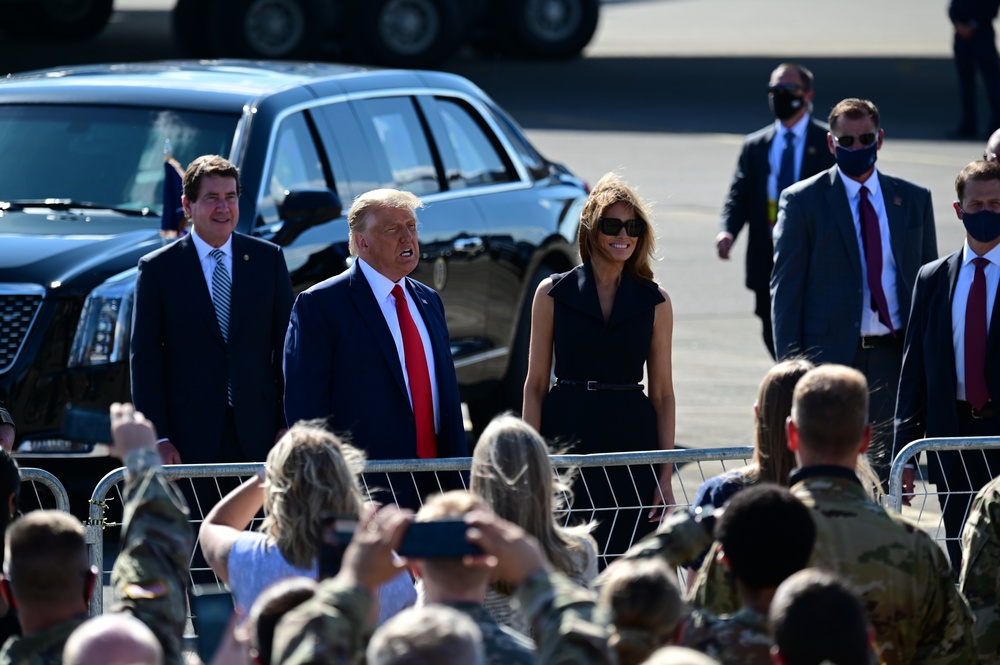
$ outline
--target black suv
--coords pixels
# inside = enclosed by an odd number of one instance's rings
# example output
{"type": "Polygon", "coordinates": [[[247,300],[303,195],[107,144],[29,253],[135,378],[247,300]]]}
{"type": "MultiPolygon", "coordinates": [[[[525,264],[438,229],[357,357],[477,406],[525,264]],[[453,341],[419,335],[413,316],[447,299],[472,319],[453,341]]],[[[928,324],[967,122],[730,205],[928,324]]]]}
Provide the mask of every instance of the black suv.
{"type": "Polygon", "coordinates": [[[577,263],[574,241],[587,186],[563,167],[542,157],[507,114],[466,78],[438,72],[369,70],[332,65],[233,61],[173,62],[89,66],[31,72],[0,80],[0,395],[17,419],[17,451],[23,465],[49,467],[68,487],[89,495],[96,478],[78,455],[105,469],[109,403],[129,400],[128,345],[137,260],[168,241],[161,232],[165,145],[181,165],[206,152],[228,156],[242,171],[239,230],[282,245],[296,293],[350,265],[345,212],[354,196],[377,187],[394,187],[418,194],[427,207],[419,213],[422,259],[413,277],[438,289],[444,300],[462,394],[477,428],[502,408],[518,408],[526,365],[531,297],[541,278],[577,263]]]}

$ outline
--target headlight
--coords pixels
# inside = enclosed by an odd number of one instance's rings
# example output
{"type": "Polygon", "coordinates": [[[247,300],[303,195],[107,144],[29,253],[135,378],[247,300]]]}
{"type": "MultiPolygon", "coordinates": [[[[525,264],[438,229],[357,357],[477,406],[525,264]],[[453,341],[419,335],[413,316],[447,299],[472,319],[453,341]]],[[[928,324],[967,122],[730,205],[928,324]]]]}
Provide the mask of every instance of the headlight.
{"type": "Polygon", "coordinates": [[[94,289],[86,298],[73,342],[68,363],[69,367],[88,366],[128,360],[128,348],[137,269],[133,268],[109,279],[94,289]]]}

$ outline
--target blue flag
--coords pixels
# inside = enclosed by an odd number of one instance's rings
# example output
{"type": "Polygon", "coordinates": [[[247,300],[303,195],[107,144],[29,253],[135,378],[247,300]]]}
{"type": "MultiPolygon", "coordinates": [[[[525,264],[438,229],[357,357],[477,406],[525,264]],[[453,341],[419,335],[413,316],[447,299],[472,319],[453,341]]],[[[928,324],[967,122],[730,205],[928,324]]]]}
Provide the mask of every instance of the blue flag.
{"type": "Polygon", "coordinates": [[[163,200],[161,223],[161,231],[181,231],[181,227],[184,221],[184,213],[181,198],[183,187],[182,177],[178,170],[175,160],[167,158],[164,163],[163,200]]]}

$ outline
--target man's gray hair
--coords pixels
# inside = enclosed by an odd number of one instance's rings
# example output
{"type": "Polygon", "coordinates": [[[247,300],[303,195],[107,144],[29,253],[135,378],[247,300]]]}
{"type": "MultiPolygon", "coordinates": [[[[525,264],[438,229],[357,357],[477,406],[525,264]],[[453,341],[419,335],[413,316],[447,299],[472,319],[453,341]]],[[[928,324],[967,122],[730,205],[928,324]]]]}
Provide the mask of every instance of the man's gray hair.
{"type": "Polygon", "coordinates": [[[367,665],[423,665],[430,662],[439,665],[485,665],[481,631],[474,621],[464,613],[443,605],[430,605],[422,607],[406,609],[393,617],[375,631],[366,651],[367,665]]]}

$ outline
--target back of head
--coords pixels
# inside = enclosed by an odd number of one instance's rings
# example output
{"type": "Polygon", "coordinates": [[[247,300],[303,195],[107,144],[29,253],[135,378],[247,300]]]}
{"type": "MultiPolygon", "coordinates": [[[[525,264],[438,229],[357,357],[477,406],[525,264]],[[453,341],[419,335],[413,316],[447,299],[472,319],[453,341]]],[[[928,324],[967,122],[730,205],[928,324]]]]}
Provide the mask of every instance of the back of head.
{"type": "Polygon", "coordinates": [[[721,545],[736,578],[753,591],[776,587],[789,576],[807,565],[814,546],[816,528],[809,509],[787,489],[773,484],[758,484],[736,494],[725,504],[725,510],[715,524],[714,535],[721,545]]]}
{"type": "Polygon", "coordinates": [[[164,657],[162,647],[153,632],[139,619],[128,613],[111,613],[97,616],[87,620],[74,630],[64,646],[62,661],[63,665],[163,665],[164,657]]]}
{"type": "Polygon", "coordinates": [[[868,386],[864,375],[855,369],[839,365],[823,365],[807,372],[795,386],[791,416],[799,435],[801,448],[812,454],[827,457],[845,456],[858,446],[868,423],[868,386]]]}
{"type": "Polygon", "coordinates": [[[89,588],[91,572],[82,526],[78,520],[66,513],[53,510],[40,510],[30,512],[13,523],[7,530],[4,571],[19,607],[23,611],[30,606],[77,606],[85,601],[85,589],[89,588]]]}
{"type": "Polygon", "coordinates": [[[366,651],[367,665],[485,665],[481,630],[470,617],[459,611],[443,605],[429,605],[421,608],[411,608],[404,610],[390,619],[374,632],[366,651]]]}
{"type": "Polygon", "coordinates": [[[268,454],[264,502],[265,518],[260,528],[278,547],[285,559],[298,568],[310,568],[317,554],[317,536],[321,531],[323,518],[331,515],[358,516],[362,499],[358,479],[364,464],[365,454],[322,427],[322,421],[299,422],[288,430],[268,454]]]}
{"type": "Polygon", "coordinates": [[[571,572],[574,561],[572,553],[578,548],[576,540],[556,524],[554,510],[564,507],[556,503],[555,496],[569,496],[569,483],[554,472],[549,457],[550,452],[542,436],[523,420],[509,414],[503,414],[494,418],[484,430],[474,450],[471,472],[470,491],[482,498],[485,505],[500,517],[518,525],[537,539],[546,555],[556,568],[563,572],[571,572]]]}
{"type": "Polygon", "coordinates": [[[870,663],[870,641],[866,613],[858,597],[846,584],[833,574],[816,569],[805,569],[793,575],[780,585],[772,601],[769,616],[774,641],[782,656],[786,665],[819,665],[824,662],[840,665],[866,665],[870,663]]]}
{"type": "Polygon", "coordinates": [[[685,612],[685,606],[675,582],[676,574],[660,557],[651,559],[619,560],[610,565],[605,573],[605,580],[600,592],[599,604],[607,614],[614,629],[608,644],[617,652],[619,665],[641,664],[654,650],[670,642],[685,612]]]}
{"type": "Polygon", "coordinates": [[[966,185],[971,181],[981,181],[1000,180],[1000,164],[994,161],[973,161],[964,167],[957,176],[955,182],[956,197],[960,204],[964,201],[966,185]]]}
{"type": "MultiPolygon", "coordinates": [[[[436,597],[443,592],[445,595],[464,594],[470,591],[475,591],[474,595],[484,594],[490,574],[485,568],[465,566],[461,557],[454,558],[429,558],[420,560],[420,570],[427,586],[428,594],[436,597]]],[[[484,505],[481,499],[470,492],[462,490],[455,490],[430,496],[416,514],[415,521],[424,522],[452,519],[461,519],[466,514],[484,505]]]]}
{"type": "Polygon", "coordinates": [[[795,466],[794,454],[788,449],[786,433],[786,421],[791,412],[793,392],[796,384],[814,365],[806,359],[793,359],[779,362],[769,370],[759,386],[756,403],[754,464],[747,478],[750,483],[761,481],[786,485],[789,473],[795,466]]]}
{"type": "Polygon", "coordinates": [[[656,651],[648,660],[644,661],[643,665],[720,665],[717,661],[702,653],[685,647],[675,646],[667,646],[656,651]]]}
{"type": "Polygon", "coordinates": [[[853,120],[871,118],[876,130],[880,128],[880,116],[879,111],[875,104],[869,100],[857,98],[847,98],[837,103],[832,109],[828,118],[828,123],[832,129],[836,129],[836,123],[842,116],[853,120]]]}
{"type": "Polygon", "coordinates": [[[262,665],[268,665],[271,661],[274,633],[277,624],[286,613],[313,597],[318,583],[314,579],[303,577],[291,577],[279,581],[269,586],[255,599],[248,614],[246,627],[249,634],[251,651],[257,662],[262,665]]]}

